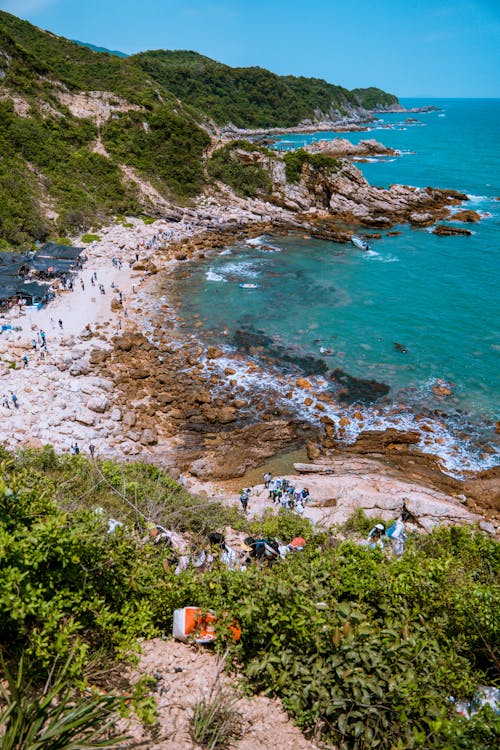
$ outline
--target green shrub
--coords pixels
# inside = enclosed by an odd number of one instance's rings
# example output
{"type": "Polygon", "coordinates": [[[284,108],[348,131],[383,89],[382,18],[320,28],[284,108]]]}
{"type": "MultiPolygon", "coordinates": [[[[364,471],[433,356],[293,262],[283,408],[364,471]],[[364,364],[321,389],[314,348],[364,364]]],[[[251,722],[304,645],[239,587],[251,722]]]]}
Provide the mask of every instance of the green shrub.
{"type": "Polygon", "coordinates": [[[243,141],[235,141],[214,151],[207,165],[208,174],[213,179],[219,180],[233,189],[236,194],[245,197],[268,196],[272,191],[272,181],[268,172],[260,163],[247,163],[239,158],[237,151],[242,150],[246,152],[271,156],[267,150],[243,141]]]}
{"type": "Polygon", "coordinates": [[[285,153],[283,157],[285,163],[286,175],[287,180],[292,183],[299,183],[301,178],[304,164],[309,164],[313,169],[324,170],[330,173],[338,171],[341,167],[340,161],[324,154],[312,154],[301,149],[285,153]]]}
{"type": "Polygon", "coordinates": [[[85,244],[94,242],[95,241],[97,242],[101,240],[100,236],[96,234],[87,233],[81,236],[81,242],[85,243],[85,244]]]}

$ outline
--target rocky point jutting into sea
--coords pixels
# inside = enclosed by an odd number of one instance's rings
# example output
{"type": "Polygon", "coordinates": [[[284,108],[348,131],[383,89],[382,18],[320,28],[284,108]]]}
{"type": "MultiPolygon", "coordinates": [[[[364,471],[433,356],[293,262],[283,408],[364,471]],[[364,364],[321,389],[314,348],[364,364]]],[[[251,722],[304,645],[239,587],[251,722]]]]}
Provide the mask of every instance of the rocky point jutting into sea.
{"type": "Polygon", "coordinates": [[[259,372],[256,362],[225,362],[223,351],[181,334],[174,298],[170,299],[169,271],[223,249],[238,239],[255,237],[267,233],[299,231],[340,242],[349,242],[355,226],[391,228],[395,223],[409,222],[416,226],[427,226],[450,215],[450,210],[468,201],[466,194],[438,188],[421,189],[397,185],[387,189],[371,187],[358,169],[346,160],[318,169],[305,160],[298,182],[288,182],[283,158],[235,147],[231,158],[263,167],[272,178],[273,189],[269,200],[239,198],[226,187],[205,196],[195,208],[180,212],[158,200],[157,213],[169,217],[148,225],[132,219],[100,231],[101,238],[87,247],[87,262],[81,274],[82,288],[63,294],[40,313],[18,318],[22,330],[2,336],[2,354],[18,366],[24,353],[32,359],[27,369],[5,369],[2,376],[3,392],[16,391],[20,409],[4,412],[1,440],[11,447],[54,445],[61,451],[77,439],[84,450],[92,443],[100,457],[142,458],[166,467],[174,477],[183,474],[192,489],[212,494],[214,483],[243,476],[250,468],[263,465],[281,452],[304,447],[311,465],[303,469],[328,481],[318,484],[318,501],[329,501],[331,519],[343,517],[359,504],[389,517],[399,510],[404,498],[413,498],[413,511],[427,524],[439,521],[479,523],[492,534],[498,525],[498,471],[493,469],[460,481],[443,473],[438,459],[415,448],[420,436],[413,431],[362,430],[363,414],[359,412],[360,434],[354,445],[346,441],[349,421],[340,410],[337,421],[320,415],[329,395],[316,391],[306,378],[299,378],[295,386],[320,417],[314,423],[300,418],[295,407],[286,405],[278,392],[244,389],[241,378],[243,372],[259,372]],[[49,355],[42,361],[32,357],[32,338],[42,326],[47,332],[49,355]],[[99,294],[89,280],[94,271],[108,294],[99,294]],[[61,317],[64,328],[50,326],[61,317]],[[120,269],[110,259],[120,260],[120,269]]]}

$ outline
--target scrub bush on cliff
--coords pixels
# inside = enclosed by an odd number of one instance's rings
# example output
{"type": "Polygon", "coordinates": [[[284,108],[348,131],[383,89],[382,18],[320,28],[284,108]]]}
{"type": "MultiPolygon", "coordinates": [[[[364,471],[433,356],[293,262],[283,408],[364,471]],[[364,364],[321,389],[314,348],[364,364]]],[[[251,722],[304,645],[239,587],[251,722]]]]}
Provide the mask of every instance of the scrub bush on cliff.
{"type": "Polygon", "coordinates": [[[132,537],[117,533],[108,536],[105,523],[99,514],[87,513],[69,515],[62,511],[35,486],[29,491],[16,492],[16,484],[27,484],[22,472],[12,479],[11,487],[0,482],[0,642],[4,647],[7,659],[15,661],[19,654],[25,650],[34,671],[43,674],[55,657],[63,658],[77,641],[80,645],[72,667],[77,671],[83,669],[89,645],[96,644],[111,656],[117,656],[132,648],[137,637],[154,633],[148,600],[160,574],[158,560],[132,537]]]}

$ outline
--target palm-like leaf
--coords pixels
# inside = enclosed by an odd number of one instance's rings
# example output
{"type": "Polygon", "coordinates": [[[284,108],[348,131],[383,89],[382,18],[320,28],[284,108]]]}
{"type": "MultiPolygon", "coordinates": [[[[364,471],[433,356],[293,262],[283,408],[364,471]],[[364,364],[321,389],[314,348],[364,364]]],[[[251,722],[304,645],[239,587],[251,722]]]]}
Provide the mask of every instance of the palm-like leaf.
{"type": "Polygon", "coordinates": [[[0,739],[0,750],[89,750],[112,747],[123,741],[124,737],[106,737],[115,720],[115,714],[121,703],[121,699],[113,696],[94,695],[78,700],[68,681],[68,675],[72,654],[53,679],[49,679],[44,689],[37,694],[26,677],[24,661],[21,657],[15,677],[8,669],[3,660],[1,661],[7,686],[0,685],[0,690],[5,706],[0,715],[0,725],[3,729],[3,734],[0,739]]]}

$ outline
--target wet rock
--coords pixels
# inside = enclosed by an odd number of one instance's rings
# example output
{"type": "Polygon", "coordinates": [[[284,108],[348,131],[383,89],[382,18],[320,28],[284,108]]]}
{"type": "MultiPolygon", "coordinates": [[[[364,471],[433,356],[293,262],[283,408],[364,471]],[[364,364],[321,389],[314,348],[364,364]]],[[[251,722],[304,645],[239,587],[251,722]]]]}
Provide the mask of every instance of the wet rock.
{"type": "Polygon", "coordinates": [[[221,409],[218,412],[217,416],[217,420],[222,424],[227,424],[236,421],[236,413],[233,407],[226,406],[221,409]]]}
{"type": "Polygon", "coordinates": [[[223,356],[223,352],[219,348],[210,346],[212,347],[208,347],[207,352],[207,358],[210,359],[217,359],[223,356]]]}
{"type": "Polygon", "coordinates": [[[384,431],[367,430],[360,433],[355,443],[344,448],[344,451],[362,454],[377,453],[385,453],[389,450],[394,450],[395,446],[406,446],[417,444],[420,440],[420,434],[416,431],[399,431],[393,428],[389,428],[384,431]]]}
{"type": "Polygon", "coordinates": [[[456,227],[448,225],[440,224],[433,229],[433,234],[440,236],[447,236],[462,235],[469,236],[473,234],[470,230],[460,227],[456,227]]]}
{"type": "Polygon", "coordinates": [[[305,378],[301,378],[296,379],[296,384],[298,388],[309,390],[313,387],[311,383],[305,378]]]}
{"type": "Polygon", "coordinates": [[[465,209],[453,214],[453,220],[455,220],[469,223],[473,223],[477,222],[481,220],[480,214],[476,211],[468,209],[465,209]]]}
{"type": "Polygon", "coordinates": [[[372,380],[367,380],[356,378],[350,375],[337,367],[332,373],[332,377],[341,387],[338,397],[341,402],[350,404],[365,403],[369,403],[381,398],[389,393],[390,389],[388,385],[372,380]]]}
{"type": "Polygon", "coordinates": [[[434,217],[431,213],[427,212],[422,213],[414,212],[409,215],[409,220],[412,225],[417,226],[425,227],[430,226],[434,223],[434,217]]]}

